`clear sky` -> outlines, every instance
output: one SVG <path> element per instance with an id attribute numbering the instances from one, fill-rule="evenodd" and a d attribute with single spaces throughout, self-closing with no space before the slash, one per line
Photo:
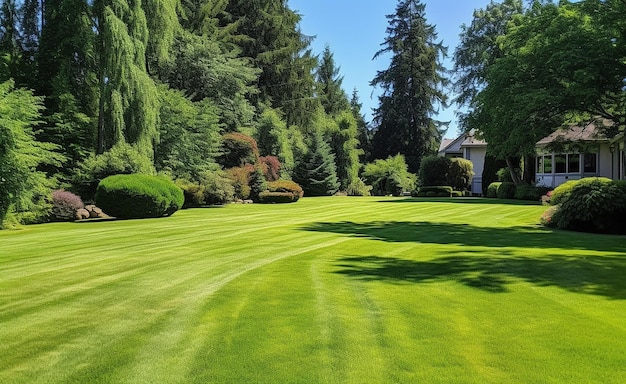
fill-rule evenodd
<path id="1" fill-rule="evenodd" d="M 360 100 L 363 104 L 362 112 L 371 120 L 371 109 L 378 106 L 377 91 L 369 85 L 378 70 L 386 69 L 389 63 L 387 58 L 372 59 L 386 37 L 387 20 L 386 15 L 394 13 L 398 1 L 392 0 L 289 0 L 289 7 L 302 16 L 300 27 L 305 35 L 316 36 L 311 47 L 315 55 L 323 52 L 325 45 L 329 46 L 334 55 L 336 65 L 340 67 L 340 74 L 344 77 L 343 86 L 350 97 L 354 88 L 358 90 Z M 435 25 L 439 40 L 443 40 L 444 45 L 448 46 L 448 57 L 443 63 L 450 70 L 453 64 L 450 60 L 458 43 L 461 24 L 471 24 L 474 9 L 484 8 L 489 4 L 489 0 L 421 0 L 426 6 L 426 16 L 428 24 Z M 445 136 L 451 138 L 457 136 L 456 112 L 457 106 L 453 104 L 450 108 L 441 111 L 435 118 L 442 121 L 452 121 Z"/>

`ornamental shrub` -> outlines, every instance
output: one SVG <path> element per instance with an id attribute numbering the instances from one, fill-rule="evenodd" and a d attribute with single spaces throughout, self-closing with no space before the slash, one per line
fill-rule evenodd
<path id="1" fill-rule="evenodd" d="M 553 214 L 553 220 L 557 228 L 588 232 L 619 234 L 626 234 L 626 224 L 623 219 L 626 214 L 626 181 L 614 181 L 607 178 L 592 177 L 568 182 L 556 188 L 552 197 L 552 204 L 557 201 L 558 210 Z"/>
<path id="2" fill-rule="evenodd" d="M 522 184 L 517 187 L 514 198 L 520 200 L 537 201 L 541 201 L 542 196 L 547 194 L 550 189 L 549 187 L 539 187 L 526 184 Z"/>
<path id="3" fill-rule="evenodd" d="M 373 162 L 366 165 L 364 169 L 363 176 L 367 184 L 373 186 L 372 194 L 377 196 L 384 195 L 388 195 L 401 196 L 404 191 L 410 191 L 415 188 L 416 176 L 408 171 L 408 167 L 403 155 L 398 155 L 391 157 L 391 156 L 384 160 L 378 159 Z"/>
<path id="4" fill-rule="evenodd" d="M 438 156 L 429 156 L 422 159 L 419 170 L 418 179 L 421 185 L 427 186 L 447 185 L 447 178 L 451 163 L 449 158 Z"/>
<path id="5" fill-rule="evenodd" d="M 120 218 L 151 218 L 167 216 L 171 215 L 183 206 L 184 200 L 183 191 L 170 180 L 163 177 L 139 174 L 131 174 L 129 175 L 116 175 L 105 178 L 99 183 L 96 193 L 96 203 L 106 214 Z"/>
<path id="6" fill-rule="evenodd" d="M 84 208 L 84 204 L 80 197 L 70 192 L 63 190 L 56 190 L 52 192 L 52 219 L 58 221 L 73 221 L 76 217 L 76 212 L 80 209 Z"/>
<path id="7" fill-rule="evenodd" d="M 259 164 L 264 176 L 267 181 L 275 181 L 280 178 L 281 164 L 279 159 L 275 156 L 265 156 L 259 158 Z"/>
<path id="8" fill-rule="evenodd" d="M 226 168 L 239 167 L 245 164 L 255 164 L 259 157 L 259 152 L 256 140 L 253 138 L 244 134 L 236 132 L 224 134 L 222 142 L 222 152 L 218 159 L 219 163 L 223 165 Z"/>
<path id="9" fill-rule="evenodd" d="M 487 194 L 485 195 L 489 198 L 496 198 L 498 197 L 497 194 L 498 189 L 502 183 L 503 182 L 494 182 L 490 183 L 487 189 Z"/>
<path id="10" fill-rule="evenodd" d="M 498 188 L 496 193 L 498 198 L 503 199 L 513 199 L 515 196 L 516 190 L 517 188 L 514 182 L 502 182 Z"/>
<path id="11" fill-rule="evenodd" d="M 224 171 L 219 170 L 207 171 L 201 173 L 198 181 L 193 182 L 183 179 L 176 180 L 176 184 L 184 191 L 185 201 L 183 208 L 199 207 L 209 205 L 220 205 L 228 203 L 234 200 L 235 191 L 231 179 L 229 179 Z"/>
<path id="12" fill-rule="evenodd" d="M 286 180 L 279 180 L 267 183 L 268 190 L 264 191 L 259 194 L 260 202 L 265 203 L 289 203 L 298 201 L 303 196 L 304 192 L 300 185 L 292 181 Z"/>
<path id="13" fill-rule="evenodd" d="M 453 192 L 453 188 L 449 186 L 421 186 L 416 191 L 412 192 L 412 196 L 422 197 L 427 196 L 427 192 L 434 192 L 435 196 L 442 197 L 451 197 Z"/>
<path id="14" fill-rule="evenodd" d="M 460 191 L 464 191 L 469 189 L 471 184 L 472 179 L 474 175 L 473 168 L 473 163 L 469 160 L 461 158 L 453 158 L 450 162 L 447 177 L 447 184 L 452 186 L 454 190 Z"/>
<path id="15" fill-rule="evenodd" d="M 348 196 L 370 196 L 373 187 L 366 184 L 364 180 L 359 178 L 354 179 L 348 186 L 346 192 Z"/>

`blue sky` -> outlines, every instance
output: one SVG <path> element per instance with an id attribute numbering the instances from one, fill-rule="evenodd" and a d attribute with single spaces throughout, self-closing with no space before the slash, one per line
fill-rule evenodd
<path id="1" fill-rule="evenodd" d="M 378 107 L 377 92 L 369 84 L 378 71 L 388 68 L 388 58 L 379 58 L 373 62 L 372 57 L 381 48 L 380 44 L 385 40 L 388 22 L 385 16 L 394 13 L 397 2 L 393 0 L 289 0 L 289 7 L 302 15 L 301 27 L 303 34 L 316 36 L 311 46 L 315 54 L 322 53 L 325 45 L 329 45 L 341 74 L 344 78 L 343 85 L 349 96 L 356 87 L 363 106 L 362 111 L 369 120 L 371 116 L 371 108 Z M 444 45 L 448 46 L 448 57 L 443 63 L 448 68 L 452 68 L 451 57 L 457 44 L 461 24 L 471 24 L 473 11 L 479 8 L 485 8 L 490 0 L 421 0 L 426 6 L 426 17 L 429 24 L 435 25 L 439 40 L 443 40 Z M 441 111 L 436 118 L 443 121 L 452 121 L 445 137 L 453 137 L 457 136 L 456 112 L 457 106 L 453 104 L 450 108 Z"/>

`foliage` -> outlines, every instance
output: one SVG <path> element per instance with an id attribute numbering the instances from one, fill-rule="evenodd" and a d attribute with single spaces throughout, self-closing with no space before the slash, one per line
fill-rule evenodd
<path id="1" fill-rule="evenodd" d="M 112 175 L 99 182 L 96 194 L 96 203 L 106 214 L 119 218 L 133 219 L 138 218 L 154 218 L 166 216 L 170 216 L 184 205 L 184 192 L 170 180 L 164 177 L 140 174 Z"/>
<path id="2" fill-rule="evenodd" d="M 449 186 L 420 186 L 414 191 L 410 194 L 414 197 L 453 197 L 453 187 Z"/>
<path id="3" fill-rule="evenodd" d="M 541 224 L 547 227 L 556 227 L 555 221 L 554 220 L 554 216 L 558 210 L 560 206 L 551 206 L 543 213 L 540 219 Z"/>
<path id="4" fill-rule="evenodd" d="M 78 210 L 84 208 L 84 204 L 80 197 L 70 192 L 63 190 L 56 190 L 52 192 L 52 215 L 54 220 L 61 221 L 71 221 L 75 219 L 77 209 Z"/>
<path id="5" fill-rule="evenodd" d="M 17 223 L 24 222 L 38 222 L 47 217 L 51 206 L 47 200 L 55 180 L 37 169 L 41 166 L 46 165 L 60 166 L 63 157 L 54 151 L 59 147 L 53 144 L 40 142 L 35 139 L 34 127 L 40 119 L 40 111 L 42 107 L 41 99 L 33 96 L 32 92 L 22 89 L 16 89 L 12 80 L 0 84 L 0 229 L 4 227 L 8 214 L 12 215 L 11 221 Z"/>
<path id="6" fill-rule="evenodd" d="M 304 194 L 303 189 L 296 182 L 285 180 L 278 180 L 267 183 L 267 190 L 260 193 L 259 195 L 261 203 L 289 203 L 298 201 Z"/>
<path id="7" fill-rule="evenodd" d="M 256 140 L 248 135 L 236 132 L 224 134 L 222 141 L 222 148 L 221 153 L 218 159 L 219 163 L 226 168 L 236 167 L 240 167 L 246 164 L 256 164 L 259 157 L 259 152 Z"/>
<path id="8" fill-rule="evenodd" d="M 176 180 L 176 185 L 183 190 L 185 198 L 184 208 L 188 208 L 199 207 L 209 205 L 220 205 L 232 202 L 235 198 L 235 191 L 232 181 L 224 171 L 217 170 L 207 171 L 202 172 L 198 180 L 194 182 L 182 179 Z"/>
<path id="9" fill-rule="evenodd" d="M 497 189 L 496 194 L 498 198 L 503 199 L 512 199 L 515 197 L 516 191 L 517 188 L 515 183 L 511 182 L 501 182 L 500 186 Z"/>
<path id="10" fill-rule="evenodd" d="M 90 200 L 94 197 L 97 187 L 101 180 L 109 176 L 121 174 L 132 174 L 136 173 L 145 174 L 154 174 L 156 173 L 152 162 L 148 156 L 138 150 L 132 145 L 122 142 L 117 144 L 103 154 L 96 155 L 92 155 L 86 159 L 79 167 L 73 180 L 73 189 L 86 200 Z"/>
<path id="11" fill-rule="evenodd" d="M 368 163 L 364 169 L 363 176 L 368 184 L 372 186 L 372 194 L 379 196 L 382 195 L 389 195 L 400 196 L 405 191 L 410 191 L 414 189 L 416 181 L 416 176 L 408 172 L 408 167 L 402 155 L 397 155 L 383 160 L 377 159 L 372 163 Z"/>
<path id="12" fill-rule="evenodd" d="M 491 183 L 490 183 L 487 189 L 486 197 L 490 198 L 494 198 L 498 197 L 498 190 L 500 187 L 502 183 L 503 182 L 493 182 Z"/>
<path id="13" fill-rule="evenodd" d="M 593 177 L 569 182 L 563 188 L 557 187 L 554 191 L 551 204 L 559 207 L 553 216 L 553 222 L 558 228 L 590 232 L 626 234 L 626 225 L 622 219 L 626 213 L 626 183 L 622 181 L 613 181 L 607 178 L 597 178 Z"/>
<path id="14" fill-rule="evenodd" d="M 427 186 L 448 185 L 448 175 L 451 165 L 451 161 L 449 158 L 440 156 L 432 155 L 434 156 L 428 156 L 423 159 L 420 165 L 418 177 L 420 185 Z"/>
<path id="15" fill-rule="evenodd" d="M 281 164 L 279 159 L 275 156 L 263 156 L 259 158 L 259 165 L 266 180 L 270 182 L 278 180 L 280 178 Z"/>
<path id="16" fill-rule="evenodd" d="M 452 158 L 450 164 L 448 171 L 447 178 L 448 184 L 452 186 L 456 191 L 463 191 L 468 190 L 471 186 L 472 177 L 474 176 L 473 167 L 473 163 L 469 160 L 461 158 Z"/>
<path id="17" fill-rule="evenodd" d="M 503 168 L 501 168 L 496 172 L 497 180 L 503 182 L 514 182 L 514 178 L 511 174 L 511 170 L 507 167 Z M 521 170 L 518 168 L 514 168 L 514 173 L 517 175 L 518 179 L 521 175 Z"/>
<path id="18" fill-rule="evenodd" d="M 220 128 L 218 122 L 218 109 L 208 100 L 193 102 L 181 92 L 161 86 L 159 90 L 160 102 L 160 118 L 159 133 L 160 141 L 155 147 L 154 161 L 157 171 L 167 173 L 176 178 L 198 179 L 201 173 L 216 168 L 216 158 L 219 154 L 221 142 Z"/>
<path id="19" fill-rule="evenodd" d="M 343 77 L 339 76 L 340 68 L 335 66 L 334 56 L 327 44 L 322 54 L 321 61 L 316 70 L 316 91 L 326 114 L 331 116 L 335 116 L 349 109 L 348 97 L 342 87 Z"/>
<path id="20" fill-rule="evenodd" d="M 370 196 L 373 188 L 371 185 L 367 185 L 363 179 L 358 178 L 348 185 L 346 192 L 348 196 Z"/>
<path id="21" fill-rule="evenodd" d="M 293 175 L 293 180 L 302 186 L 307 196 L 322 196 L 335 194 L 340 186 L 337 176 L 335 161 L 335 156 L 331 153 L 331 149 L 329 145 L 322 136 L 321 132 L 317 131 L 312 138 L 309 150 L 300 160 L 297 165 Z"/>
<path id="22" fill-rule="evenodd" d="M 331 149 L 335 157 L 335 162 L 337 169 L 337 177 L 339 181 L 341 190 L 346 190 L 350 184 L 356 182 L 361 165 L 358 157 L 362 154 L 362 150 L 358 149 L 359 142 L 357 137 L 358 135 L 356 122 L 351 112 L 346 110 L 337 114 L 326 133 L 329 138 Z"/>
<path id="23" fill-rule="evenodd" d="M 543 196 L 549 192 L 550 188 L 546 187 L 542 187 L 534 186 L 526 184 L 517 185 L 515 194 L 514 198 L 518 200 L 541 201 Z"/>
<path id="24" fill-rule="evenodd" d="M 254 166 L 251 164 L 246 164 L 241 166 L 229 168 L 226 172 L 233 185 L 235 193 L 235 197 L 239 199 L 245 200 L 250 198 L 251 191 L 251 176 L 255 170 Z"/>
<path id="25" fill-rule="evenodd" d="M 266 156 L 272 155 L 278 157 L 282 165 L 282 170 L 281 174 L 284 176 L 290 176 L 296 164 L 296 157 L 306 151 L 306 147 L 301 132 L 296 129 L 288 129 L 286 123 L 283 119 L 279 111 L 270 108 L 266 108 L 261 115 L 258 122 L 255 137 L 258 143 L 260 154 Z"/>
<path id="26" fill-rule="evenodd" d="M 422 158 L 435 153 L 442 136 L 441 123 L 430 118 L 436 111 L 438 105 L 445 105 L 447 98 L 443 91 L 443 87 L 448 81 L 443 77 L 444 69 L 440 61 L 446 53 L 446 49 L 440 42 L 436 42 L 437 36 L 434 26 L 427 24 L 424 4 L 417 0 L 402 0 L 397 3 L 395 13 L 387 16 L 389 23 L 385 40 L 382 44 L 383 48 L 375 54 L 374 58 L 387 54 L 392 54 L 389 68 L 378 72 L 370 84 L 382 87 L 382 94 L 379 98 L 379 107 L 375 109 L 374 118 L 377 125 L 372 147 L 373 157 L 381 159 L 393 155 L 400 154 L 404 155 L 410 172 L 418 172 Z"/>
<path id="27" fill-rule="evenodd" d="M 358 93 L 356 88 L 354 88 L 350 102 L 350 108 L 357 125 L 357 138 L 359 142 L 358 148 L 361 152 L 360 159 L 361 163 L 365 163 L 371 157 L 372 147 L 372 133 L 369 129 L 368 123 L 366 122 L 365 117 L 361 112 L 362 104 L 359 99 Z"/>
<path id="28" fill-rule="evenodd" d="M 488 153 L 485 157 L 484 167 L 482 174 L 482 192 L 483 196 L 487 196 L 487 189 L 489 185 L 493 182 L 500 181 L 497 175 L 497 171 L 502 168 L 507 166 L 506 161 L 498 159 Z"/>

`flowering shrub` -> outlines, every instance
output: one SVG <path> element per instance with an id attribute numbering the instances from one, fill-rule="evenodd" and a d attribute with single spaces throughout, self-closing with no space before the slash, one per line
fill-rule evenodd
<path id="1" fill-rule="evenodd" d="M 552 190 L 551 190 L 546 193 L 546 194 L 541 196 L 541 199 L 542 205 L 551 205 L 551 200 L 553 192 Z"/>
<path id="2" fill-rule="evenodd" d="M 52 210 L 53 220 L 60 221 L 71 221 L 75 219 L 77 210 L 84 208 L 84 204 L 80 197 L 70 192 L 63 190 L 56 190 L 52 192 Z"/>
<path id="3" fill-rule="evenodd" d="M 541 224 L 548 227 L 555 227 L 555 224 L 553 218 L 554 214 L 558 211 L 559 206 L 553 206 L 549 208 L 543 213 L 543 214 L 540 219 Z"/>

